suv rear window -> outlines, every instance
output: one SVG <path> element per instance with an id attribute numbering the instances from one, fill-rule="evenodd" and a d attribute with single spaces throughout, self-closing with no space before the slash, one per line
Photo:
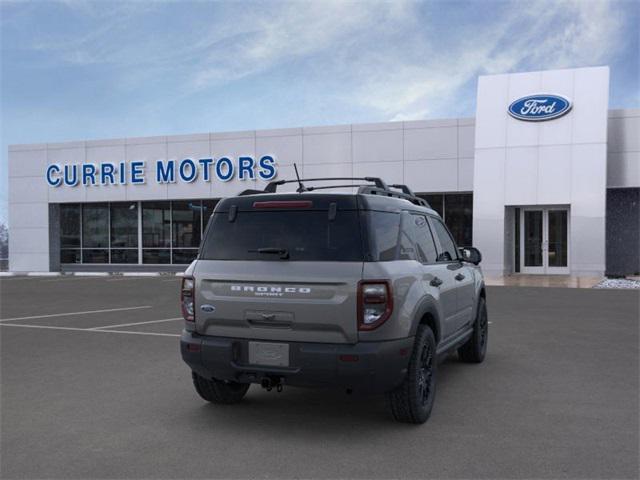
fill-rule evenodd
<path id="1" fill-rule="evenodd" d="M 280 253 L 259 253 L 258 249 L 277 249 L 286 251 L 288 255 L 287 261 L 363 261 L 363 254 L 358 211 L 338 211 L 334 219 L 330 221 L 327 210 L 310 210 L 288 211 L 290 210 L 239 212 L 234 220 L 230 222 L 228 213 L 222 212 L 214 214 L 202 245 L 200 258 L 204 260 L 265 260 L 282 261 Z"/>

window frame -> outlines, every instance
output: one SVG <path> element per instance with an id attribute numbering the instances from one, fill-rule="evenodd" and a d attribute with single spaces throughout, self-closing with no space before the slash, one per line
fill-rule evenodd
<path id="1" fill-rule="evenodd" d="M 432 216 L 425 212 L 411 211 L 406 212 L 411 216 L 421 216 L 425 219 L 427 228 L 433 242 L 436 252 L 436 259 L 432 262 L 426 261 L 428 262 L 423 262 L 419 260 L 415 260 L 424 265 L 434 265 L 442 262 L 437 262 L 437 258 L 439 254 L 439 240 L 436 240 L 435 235 L 434 237 L 433 229 L 429 221 Z M 416 252 L 418 251 L 416 247 Z M 420 256 L 416 254 L 417 257 Z"/>
<path id="2" fill-rule="evenodd" d="M 400 215 L 398 234 L 396 244 L 395 260 L 400 261 L 415 261 L 419 263 L 423 263 L 417 258 L 419 257 L 417 245 L 412 237 L 407 230 L 405 223 L 411 214 L 407 211 L 403 211 Z M 407 259 L 401 258 L 402 248 L 402 238 L 406 238 L 411 245 L 413 249 L 412 258 Z"/>
<path id="3" fill-rule="evenodd" d="M 449 237 L 453 244 L 454 248 L 455 258 L 451 260 L 442 260 L 438 261 L 437 258 L 435 264 L 451 264 L 455 263 L 457 264 L 461 263 L 460 253 L 456 242 L 448 228 L 442 219 L 436 217 L 428 214 L 430 224 L 432 221 L 434 225 L 430 225 L 432 228 L 433 236 L 436 243 L 436 247 L 438 252 L 438 259 L 445 251 L 441 243 L 435 227 L 435 222 L 439 222 L 444 227 L 445 231 Z"/>

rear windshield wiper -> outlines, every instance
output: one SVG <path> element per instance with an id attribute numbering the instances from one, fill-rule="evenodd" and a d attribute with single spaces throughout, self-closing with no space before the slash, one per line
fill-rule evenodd
<path id="1" fill-rule="evenodd" d="M 276 254 L 280 255 L 280 259 L 289 259 L 289 253 L 287 249 L 275 247 L 266 247 L 250 250 L 247 251 L 251 253 L 272 254 Z"/>

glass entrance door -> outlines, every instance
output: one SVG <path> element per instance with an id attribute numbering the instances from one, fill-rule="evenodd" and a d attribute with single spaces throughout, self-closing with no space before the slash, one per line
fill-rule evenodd
<path id="1" fill-rule="evenodd" d="M 521 270 L 524 273 L 544 273 L 544 262 L 543 258 L 544 240 L 544 235 L 543 220 L 544 214 L 543 210 L 524 210 L 522 217 L 523 224 L 521 227 L 523 244 L 520 249 L 523 252 Z"/>
<path id="2" fill-rule="evenodd" d="M 550 209 L 546 211 L 547 221 L 547 245 L 546 249 L 547 261 L 547 273 L 569 273 L 568 262 L 568 211 L 565 209 Z"/>
<path id="3" fill-rule="evenodd" d="M 520 272 L 534 274 L 569 274 L 569 263 L 568 237 L 569 221 L 568 210 L 564 208 L 548 207 L 550 208 L 523 208 L 520 217 L 520 246 Z"/>

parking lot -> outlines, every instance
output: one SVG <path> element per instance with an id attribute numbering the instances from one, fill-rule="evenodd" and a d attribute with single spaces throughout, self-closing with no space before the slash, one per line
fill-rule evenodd
<path id="1" fill-rule="evenodd" d="M 193 390 L 188 369 L 180 359 L 178 339 L 182 326 L 177 302 L 179 279 L 170 277 L 17 277 L 0 280 L 1 298 L 1 478 L 591 478 L 638 478 L 639 291 L 493 287 L 487 292 L 491 324 L 488 358 L 482 365 L 465 365 L 452 357 L 440 365 L 436 403 L 429 423 L 419 426 L 394 423 L 388 415 L 383 397 L 348 396 L 342 392 L 285 388 L 283 393 L 267 392 L 254 385 L 241 405 L 213 406 L 202 401 Z"/>

